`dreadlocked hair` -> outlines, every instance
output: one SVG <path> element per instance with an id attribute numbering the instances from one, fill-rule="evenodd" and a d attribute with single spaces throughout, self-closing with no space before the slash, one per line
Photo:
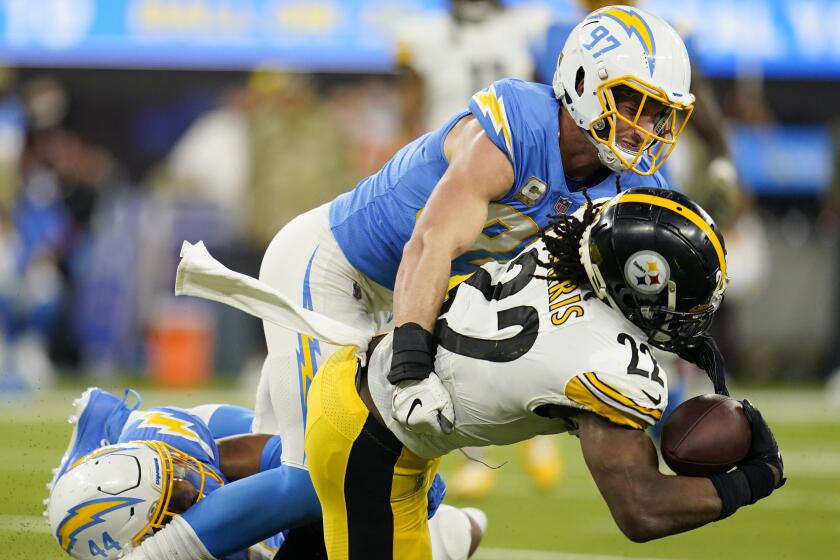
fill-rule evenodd
<path id="1" fill-rule="evenodd" d="M 549 270 L 548 275 L 534 277 L 549 280 L 570 280 L 579 285 L 583 283 L 588 284 L 589 280 L 580 259 L 580 244 L 583 233 L 594 221 L 603 203 L 594 204 L 588 194 L 587 189 L 583 188 L 582 192 L 587 202 L 581 221 L 573 216 L 564 214 L 551 216 L 548 225 L 539 233 L 539 237 L 543 242 L 549 254 L 549 262 L 538 263 Z"/>

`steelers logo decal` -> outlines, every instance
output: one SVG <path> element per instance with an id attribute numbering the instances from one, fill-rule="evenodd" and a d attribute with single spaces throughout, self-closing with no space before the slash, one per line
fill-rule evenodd
<path id="1" fill-rule="evenodd" d="M 638 251 L 625 262 L 624 273 L 627 285 L 644 294 L 655 294 L 661 292 L 665 287 L 670 277 L 670 269 L 666 260 L 659 254 L 653 251 Z"/>

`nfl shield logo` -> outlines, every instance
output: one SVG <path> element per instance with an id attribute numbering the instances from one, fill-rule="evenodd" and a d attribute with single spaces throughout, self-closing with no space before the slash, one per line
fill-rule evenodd
<path id="1" fill-rule="evenodd" d="M 559 215 L 563 215 L 568 211 L 571 206 L 571 200 L 565 197 L 561 196 L 554 202 L 554 206 L 553 206 L 555 214 Z"/>

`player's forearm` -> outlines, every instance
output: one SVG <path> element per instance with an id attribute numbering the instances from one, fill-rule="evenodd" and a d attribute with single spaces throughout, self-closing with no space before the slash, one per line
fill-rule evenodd
<path id="1" fill-rule="evenodd" d="M 632 490 L 627 491 L 620 505 L 610 504 L 610 508 L 619 527 L 626 536 L 635 542 L 645 542 L 696 528 L 718 519 L 721 509 L 721 501 L 709 478 L 670 476 L 659 474 L 649 480 L 631 483 Z"/>
<path id="2" fill-rule="evenodd" d="M 720 518 L 722 504 L 710 479 L 662 475 L 659 470 L 656 449 L 645 431 L 622 428 L 594 414 L 583 414 L 578 417 L 581 446 L 585 461 L 618 526 L 627 537 L 636 542 L 644 542 L 695 528 Z"/>
<path id="3" fill-rule="evenodd" d="M 432 333 L 447 289 L 451 267 L 451 250 L 435 241 L 434 236 L 415 236 L 406 246 L 395 283 L 394 298 L 394 319 L 397 326 L 411 322 L 415 323 Z"/>

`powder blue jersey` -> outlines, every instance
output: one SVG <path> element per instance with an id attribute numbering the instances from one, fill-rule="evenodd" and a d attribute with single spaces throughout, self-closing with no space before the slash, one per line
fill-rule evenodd
<path id="1" fill-rule="evenodd" d="M 468 109 L 449 120 L 444 126 L 417 139 L 400 150 L 375 174 L 360 181 L 355 189 L 336 198 L 330 205 L 330 225 L 337 242 L 352 265 L 382 286 L 392 289 L 404 246 L 410 237 L 419 214 L 448 165 L 443 151 L 444 141 L 451 128 L 464 116 L 471 114 L 479 121 L 488 136 L 509 159 L 514 169 L 514 183 L 504 197 L 490 203 L 487 222 L 473 247 L 452 262 L 452 275 L 468 274 L 489 260 L 506 261 L 512 258 L 546 226 L 551 215 L 573 212 L 585 202 L 583 187 L 587 187 L 590 198 L 611 197 L 616 191 L 638 186 L 669 187 L 659 172 L 645 178 L 630 171 L 619 174 L 604 169 L 587 183 L 570 180 L 565 175 L 559 149 L 559 113 L 561 106 L 549 86 L 512 79 L 504 79 L 475 94 L 470 101 Z"/>

